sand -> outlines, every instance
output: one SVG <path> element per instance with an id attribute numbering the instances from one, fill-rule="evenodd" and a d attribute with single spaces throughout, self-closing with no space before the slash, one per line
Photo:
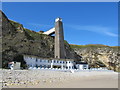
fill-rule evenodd
<path id="1" fill-rule="evenodd" d="M 59 71 L 43 70 L 2 70 L 2 75 L 3 87 L 6 88 L 118 88 L 118 73 L 109 71 L 83 71 L 72 73 L 68 71 L 68 72 Z"/>

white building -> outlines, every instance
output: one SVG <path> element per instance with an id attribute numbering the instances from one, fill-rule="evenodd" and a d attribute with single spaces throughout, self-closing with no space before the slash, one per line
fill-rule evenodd
<path id="1" fill-rule="evenodd" d="M 30 68 L 53 68 L 68 69 L 77 69 L 81 70 L 88 69 L 89 66 L 88 65 L 86 62 L 76 62 L 72 59 L 60 59 L 50 58 L 52 59 L 48 58 L 50 59 L 46 58 L 40 58 L 36 56 L 28 55 L 24 55 L 24 59 L 29 69 Z"/>
<path id="2" fill-rule="evenodd" d="M 75 66 L 77 67 L 75 68 L 82 70 L 90 68 L 89 67 L 88 63 L 83 61 L 79 61 L 81 62 L 77 62 Z"/>
<path id="3" fill-rule="evenodd" d="M 8 67 L 12 70 L 19 70 L 21 65 L 21 63 L 19 62 L 15 62 L 13 61 L 8 63 Z"/>
<path id="4" fill-rule="evenodd" d="M 88 64 L 76 64 L 76 68 L 81 70 L 88 69 Z"/>
<path id="5" fill-rule="evenodd" d="M 74 69 L 74 60 L 72 59 L 47 59 L 43 58 L 45 59 L 41 58 L 37 57 L 38 56 L 24 55 L 24 59 L 26 63 L 28 66 L 28 68 L 32 67 L 32 68 L 36 67 L 37 68 L 55 68 L 68 69 Z"/>

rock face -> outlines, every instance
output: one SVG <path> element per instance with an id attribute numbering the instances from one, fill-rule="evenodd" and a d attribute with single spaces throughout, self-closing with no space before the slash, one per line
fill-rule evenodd
<path id="1" fill-rule="evenodd" d="M 25 63 L 23 59 L 23 54 L 29 55 L 33 55 L 38 56 L 44 58 L 49 58 L 49 57 L 53 58 L 54 56 L 54 38 L 55 37 L 51 36 L 40 34 L 37 32 L 29 30 L 24 28 L 23 25 L 20 24 L 16 22 L 10 20 L 6 17 L 4 13 L 0 12 L 2 15 L 2 44 L 1 42 L 2 46 L 2 54 L 3 66 L 1 67 L 7 67 L 7 63 L 10 61 L 20 61 L 22 63 L 22 67 L 25 67 Z M 80 56 L 75 53 L 74 50 L 72 50 L 69 44 L 65 41 L 65 47 L 67 55 L 67 58 L 78 60 L 80 59 Z"/>
<path id="2" fill-rule="evenodd" d="M 83 60 L 87 61 L 90 65 L 90 67 L 104 67 L 104 66 L 108 67 L 108 68 L 113 70 L 118 71 L 120 70 L 120 60 L 119 62 L 120 58 L 120 53 L 118 51 L 118 47 L 116 46 L 117 47 L 113 47 L 102 45 L 71 45 L 71 46 L 78 55 L 81 55 Z"/>
<path id="3" fill-rule="evenodd" d="M 33 55 L 38 56 L 42 58 L 53 58 L 54 56 L 54 37 L 41 34 L 37 32 L 29 30 L 24 28 L 23 25 L 13 21 L 9 20 L 5 15 L 5 14 L 0 11 L 0 19 L 2 15 L 2 19 L 0 21 L 0 30 L 2 33 L 0 32 L 0 46 L 3 46 L 1 47 L 0 47 L 2 55 L 0 58 L 2 58 L 2 67 L 5 68 L 6 68 L 9 61 L 18 61 L 22 63 L 22 67 L 26 68 L 26 65 L 23 59 L 23 54 L 28 55 Z M 90 67 L 105 67 L 105 66 L 112 70 L 119 71 L 120 69 L 120 61 L 119 63 L 120 57 L 119 59 L 120 54 L 117 47 L 113 47 L 101 45 L 81 45 L 69 45 L 66 40 L 65 43 L 66 56 L 69 59 L 81 60 L 81 56 L 82 56 L 82 60 L 87 61 L 90 65 Z M 1 63 L 0 65 L 1 67 Z"/>

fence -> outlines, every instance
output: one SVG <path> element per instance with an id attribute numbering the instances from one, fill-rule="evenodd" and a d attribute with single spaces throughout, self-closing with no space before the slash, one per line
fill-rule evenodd
<path id="1" fill-rule="evenodd" d="M 103 72 L 115 72 L 113 70 L 109 70 L 106 68 L 98 68 L 84 69 L 79 70 L 81 69 L 68 69 L 54 68 L 42 68 L 30 67 L 29 70 L 40 70 L 53 71 L 57 71 L 70 72 L 91 72 L 96 71 L 101 72 L 105 71 Z"/>

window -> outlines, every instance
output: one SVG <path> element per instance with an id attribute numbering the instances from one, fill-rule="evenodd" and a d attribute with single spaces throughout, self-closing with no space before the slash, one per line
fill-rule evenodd
<path id="1" fill-rule="evenodd" d="M 50 63 L 53 61 L 49 60 L 49 64 Z"/>
<path id="2" fill-rule="evenodd" d="M 42 68 L 42 65 L 40 65 L 40 68 Z"/>
<path id="3" fill-rule="evenodd" d="M 59 63 L 59 61 L 56 62 Z"/>
<path id="4" fill-rule="evenodd" d="M 68 67 L 71 68 L 71 66 Z"/>
<path id="5" fill-rule="evenodd" d="M 86 69 L 88 67 L 85 65 L 83 65 L 83 68 Z"/>
<path id="6" fill-rule="evenodd" d="M 37 69 L 38 67 L 38 65 L 36 64 Z"/>
<path id="7" fill-rule="evenodd" d="M 37 62 L 38 62 L 37 58 L 36 61 Z"/>
<path id="8" fill-rule="evenodd" d="M 46 65 L 44 65 L 44 68 L 46 68 Z"/>

